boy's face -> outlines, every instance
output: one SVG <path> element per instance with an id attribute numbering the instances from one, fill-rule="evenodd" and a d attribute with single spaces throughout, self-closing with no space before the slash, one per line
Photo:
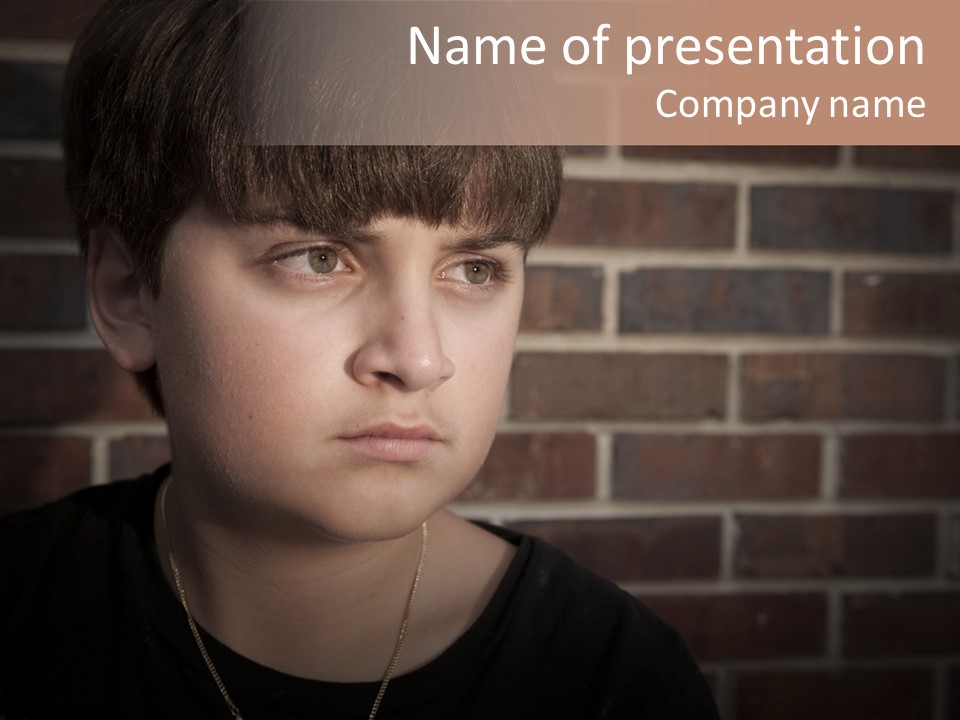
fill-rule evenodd
<path id="1" fill-rule="evenodd" d="M 165 250 L 162 293 L 147 304 L 174 455 L 174 473 L 183 491 L 194 493 L 209 513 L 246 512 L 260 524 L 299 535 L 314 533 L 345 540 L 383 539 L 411 531 L 438 508 L 458 495 L 478 470 L 492 441 L 508 376 L 523 294 L 523 250 L 516 243 L 483 243 L 483 236 L 449 226 L 431 227 L 414 220 L 386 217 L 342 239 L 320 237 L 286 225 L 236 226 L 195 205 L 171 229 Z"/>

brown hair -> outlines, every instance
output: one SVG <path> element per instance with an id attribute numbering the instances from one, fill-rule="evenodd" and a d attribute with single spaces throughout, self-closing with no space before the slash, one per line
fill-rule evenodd
<path id="1" fill-rule="evenodd" d="M 237 222 L 256 221 L 258 212 L 278 202 L 289 205 L 303 226 L 323 232 L 362 225 L 384 215 L 414 217 L 433 223 L 463 224 L 536 242 L 548 231 L 559 201 L 562 162 L 558 149 L 542 147 L 382 147 L 268 146 L 247 144 L 245 88 L 242 71 L 250 3 L 246 0 L 111 0 L 78 38 L 66 73 L 63 103 L 67 194 L 74 210 L 81 249 L 85 256 L 90 229 L 104 224 L 124 237 L 140 279 L 155 297 L 161 290 L 163 246 L 167 229 L 192 201 L 199 200 Z M 163 405 L 155 368 L 137 374 L 137 382 L 161 416 Z"/>

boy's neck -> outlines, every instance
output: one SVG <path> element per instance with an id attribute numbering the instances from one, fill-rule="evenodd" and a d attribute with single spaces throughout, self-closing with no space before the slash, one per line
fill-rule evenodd
<path id="1" fill-rule="evenodd" d="M 332 541 L 307 544 L 265 540 L 263 533 L 248 535 L 228 522 L 204 520 L 204 513 L 193 513 L 189 501 L 173 482 L 167 496 L 167 520 L 173 549 L 194 620 L 219 640 L 251 660 L 291 675 L 340 682 L 380 681 L 393 650 L 419 558 L 421 542 L 420 528 L 394 540 L 352 544 Z M 397 675 L 423 665 L 447 648 L 478 616 L 505 572 L 514 550 L 508 544 L 441 509 L 429 519 L 430 546 Z M 170 587 L 175 591 L 161 519 L 158 493 L 155 522 L 158 557 Z"/>

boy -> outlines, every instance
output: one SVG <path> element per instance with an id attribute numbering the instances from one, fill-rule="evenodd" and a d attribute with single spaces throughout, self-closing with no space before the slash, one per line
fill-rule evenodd
<path id="1" fill-rule="evenodd" d="M 476 474 L 491 444 L 508 375 L 522 299 L 525 251 L 546 234 L 558 203 L 561 167 L 558 152 L 544 148 L 269 147 L 245 145 L 242 84 L 236 81 L 246 3 L 129 0 L 109 4 L 78 41 L 68 72 L 64 107 L 67 181 L 87 265 L 88 302 L 93 323 L 115 361 L 134 374 L 169 428 L 173 462 L 149 476 L 84 492 L 0 523 L 4 588 L 0 595 L 0 713 L 5 717 L 479 718 L 712 717 L 716 711 L 699 673 L 676 634 L 631 598 L 538 540 L 459 519 L 443 509 Z"/>

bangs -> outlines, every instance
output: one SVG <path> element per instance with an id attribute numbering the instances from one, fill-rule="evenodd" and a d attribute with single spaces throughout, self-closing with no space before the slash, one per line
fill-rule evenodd
<path id="1" fill-rule="evenodd" d="M 297 225 L 314 232 L 334 233 L 362 226 L 385 216 L 412 218 L 431 225 L 449 224 L 515 238 L 528 247 L 545 237 L 556 212 L 561 182 L 561 153 L 554 148 L 421 146 L 384 147 L 366 146 L 247 146 L 217 155 L 216 145 L 206 145 L 215 156 L 208 159 L 209 174 L 202 181 L 206 203 L 238 223 L 256 223 L 272 219 L 281 207 Z"/>

